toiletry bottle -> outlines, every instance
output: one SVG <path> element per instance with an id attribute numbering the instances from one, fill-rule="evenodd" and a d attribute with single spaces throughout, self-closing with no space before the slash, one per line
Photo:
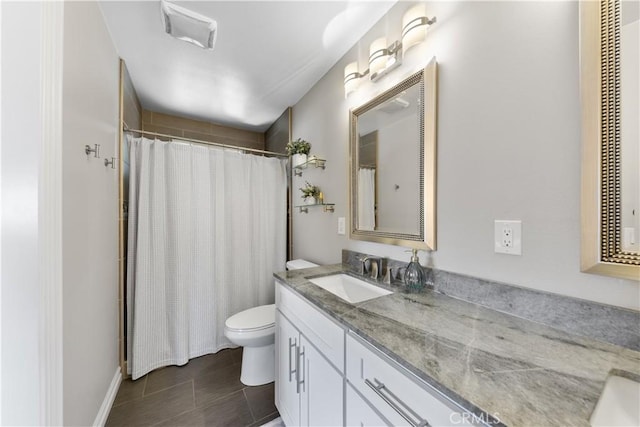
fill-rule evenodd
<path id="1" fill-rule="evenodd" d="M 422 290 L 425 286 L 425 275 L 423 270 L 419 262 L 419 259 L 417 253 L 417 249 L 412 249 L 412 254 L 411 261 L 408 265 L 405 271 L 404 278 L 404 282 L 406 287 L 409 292 L 418 292 Z"/>

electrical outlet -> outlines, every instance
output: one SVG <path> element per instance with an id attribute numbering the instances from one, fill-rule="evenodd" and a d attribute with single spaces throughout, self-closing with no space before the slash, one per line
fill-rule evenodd
<path id="1" fill-rule="evenodd" d="M 504 226 L 502 229 L 502 246 L 506 248 L 514 247 L 513 246 L 513 229 L 509 226 Z"/>
<path id="2" fill-rule="evenodd" d="M 522 251 L 521 222 L 520 220 L 495 220 L 494 225 L 494 251 L 497 253 L 501 253 L 513 255 L 521 255 Z"/>

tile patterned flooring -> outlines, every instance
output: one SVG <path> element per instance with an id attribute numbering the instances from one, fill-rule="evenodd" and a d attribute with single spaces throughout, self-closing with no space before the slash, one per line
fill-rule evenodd
<path id="1" fill-rule="evenodd" d="M 122 382 L 106 424 L 107 427 L 126 426 L 259 426 L 279 417 L 274 402 L 274 383 L 256 387 L 246 387 L 239 381 L 242 352 L 242 348 L 222 350 L 217 353 L 193 359 L 183 367 L 173 366 L 158 369 L 135 381 L 129 379 Z"/>

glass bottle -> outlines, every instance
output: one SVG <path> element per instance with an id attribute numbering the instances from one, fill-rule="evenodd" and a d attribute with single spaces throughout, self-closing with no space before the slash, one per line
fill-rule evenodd
<path id="1" fill-rule="evenodd" d="M 409 292 L 418 292 L 424 289 L 426 281 L 426 277 L 421 265 L 420 266 L 419 259 L 417 253 L 417 249 L 412 249 L 412 255 L 411 260 L 406 269 L 404 275 L 404 282 L 406 287 Z"/>

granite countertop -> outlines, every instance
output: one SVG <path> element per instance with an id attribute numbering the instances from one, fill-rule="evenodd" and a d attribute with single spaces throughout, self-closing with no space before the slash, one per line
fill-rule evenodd
<path id="1" fill-rule="evenodd" d="M 564 332 L 551 327 L 427 290 L 417 294 L 404 293 L 398 288 L 392 289 L 396 293 L 353 305 L 311 283 L 306 279 L 344 272 L 341 264 L 277 273 L 273 275 L 294 291 L 418 376 L 465 409 L 493 422 L 511 426 L 587 426 L 608 375 L 614 370 L 640 377 L 640 352 Z"/>

